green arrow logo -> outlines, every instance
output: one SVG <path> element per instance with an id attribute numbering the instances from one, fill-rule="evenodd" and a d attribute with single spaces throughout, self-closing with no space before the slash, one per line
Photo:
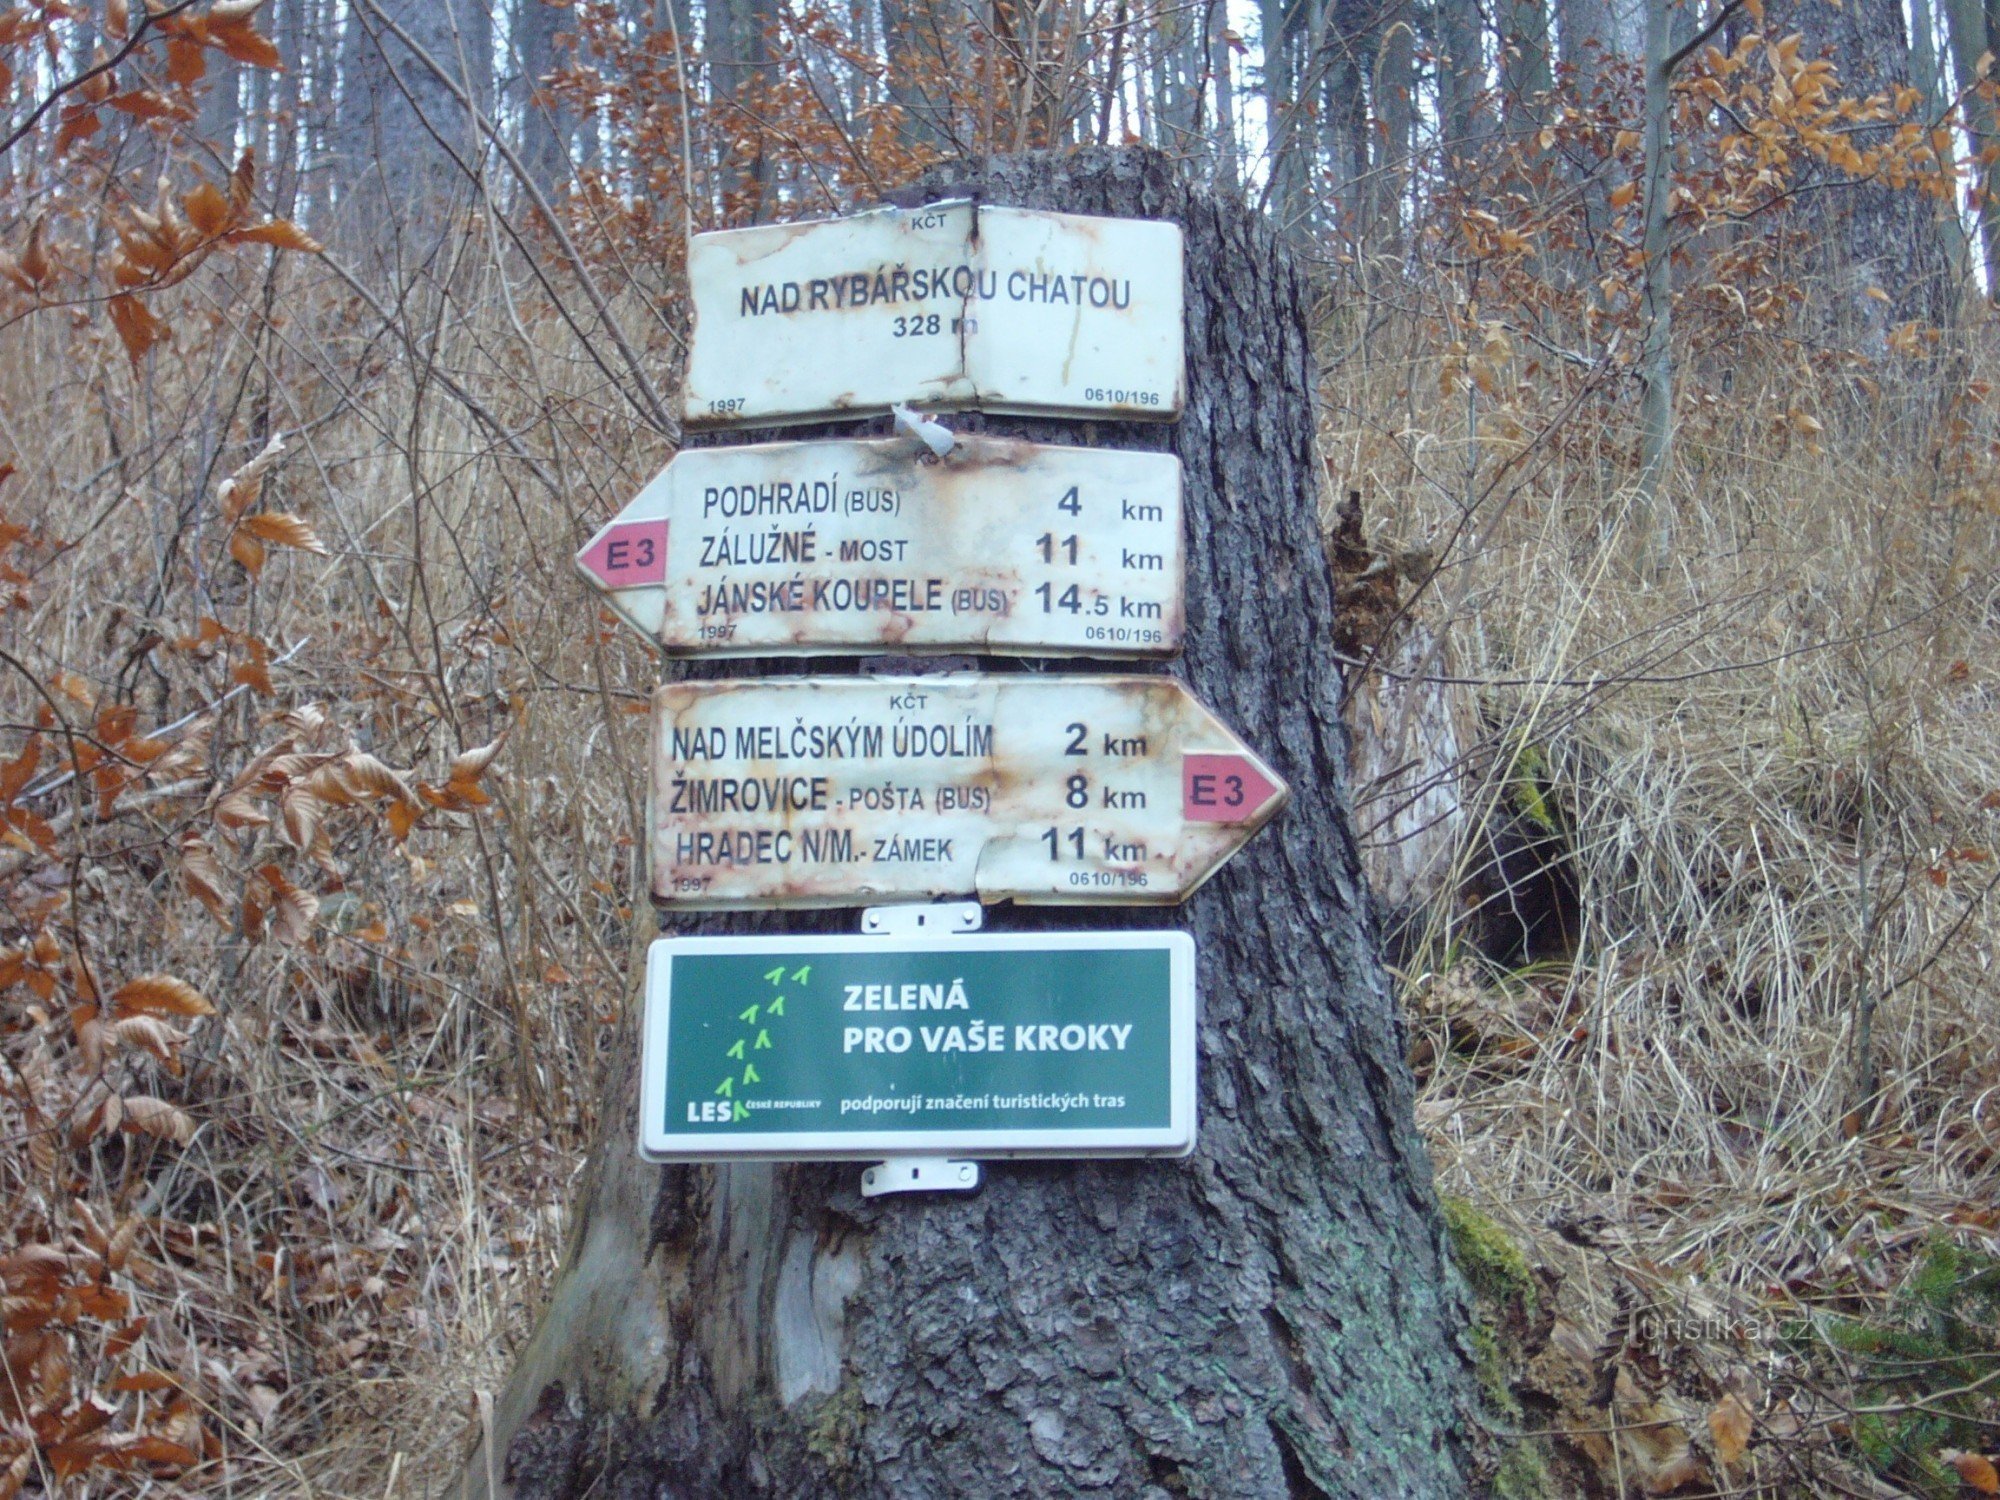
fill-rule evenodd
<path id="1" fill-rule="evenodd" d="M 739 1038 L 727 1051 L 726 1056 L 739 1061 L 743 1059 L 745 1051 L 745 1042 Z"/>
<path id="2" fill-rule="evenodd" d="M 767 1050 L 773 1046 L 768 1030 L 761 1029 L 753 1045 L 753 1050 Z"/>
<path id="3" fill-rule="evenodd" d="M 767 1007 L 767 1014 L 771 1016 L 778 1016 L 782 1017 L 785 1013 L 786 997 L 781 995 L 774 998 Z"/>
<path id="4" fill-rule="evenodd" d="M 792 982 L 801 985 L 808 984 L 811 966 L 807 965 L 800 968 L 792 974 Z"/>
<path id="5" fill-rule="evenodd" d="M 740 1020 L 752 1025 L 756 1024 L 760 1010 L 760 1006 L 753 1003 L 738 1015 Z"/>
<path id="6" fill-rule="evenodd" d="M 742 1082 L 745 1086 L 762 1081 L 753 1064 L 746 1064 L 742 1077 Z"/>
<path id="7" fill-rule="evenodd" d="M 732 1123 L 744 1121 L 749 1117 L 749 1113 L 741 1101 L 733 1102 Z"/>
<path id="8" fill-rule="evenodd" d="M 764 978 L 774 986 L 781 982 L 784 972 L 782 965 L 765 973 Z"/>
<path id="9" fill-rule="evenodd" d="M 732 1078 L 726 1076 L 713 1091 L 717 1095 L 728 1097 L 733 1097 L 734 1089 L 734 1082 Z"/>

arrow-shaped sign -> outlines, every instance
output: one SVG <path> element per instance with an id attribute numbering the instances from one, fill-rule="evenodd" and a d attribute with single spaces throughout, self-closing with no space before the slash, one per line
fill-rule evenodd
<path id="1" fill-rule="evenodd" d="M 683 451 L 576 556 L 579 568 L 633 628 L 671 654 L 739 655 L 967 651 L 1121 657 L 1169 655 L 1178 648 L 1184 614 L 1180 463 L 1167 454 L 1052 446 L 966 435 L 940 460 L 909 439 L 804 442 Z"/>
<path id="2" fill-rule="evenodd" d="M 586 576 L 606 589 L 615 590 L 661 586 L 667 574 L 669 523 L 665 517 L 615 521 L 601 529 L 576 559 Z"/>
<path id="3" fill-rule="evenodd" d="M 953 674 L 922 678 L 743 679 L 670 684 L 654 695 L 651 852 L 653 896 L 664 905 L 695 908 L 852 906 L 953 895 L 1028 902 L 1173 903 L 1183 900 L 1279 810 L 1288 794 L 1283 782 L 1178 682 L 1165 677 Z"/>

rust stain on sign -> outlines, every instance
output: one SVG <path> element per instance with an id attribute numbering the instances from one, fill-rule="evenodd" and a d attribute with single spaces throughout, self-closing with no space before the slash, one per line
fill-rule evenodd
<path id="1" fill-rule="evenodd" d="M 763 424 L 884 410 L 893 404 L 1169 420 L 1180 416 L 1183 399 L 1183 242 L 1179 226 L 1162 221 L 1097 218 L 950 201 L 915 210 L 883 209 L 842 219 L 697 234 L 688 255 L 695 320 L 683 400 L 689 428 Z"/>
<path id="2" fill-rule="evenodd" d="M 963 651 L 1120 657 L 1169 655 L 1179 647 L 1184 613 L 1180 462 L 1169 454 L 1046 446 L 1013 439 L 966 436 L 940 460 L 906 439 L 807 442 L 685 450 L 578 553 L 578 566 L 628 623 L 671 655 Z"/>
<path id="3" fill-rule="evenodd" d="M 1279 810 L 1289 793 L 1277 776 L 1178 682 L 1164 677 L 951 674 L 922 678 L 758 679 L 670 684 L 655 693 L 649 849 L 653 898 L 665 906 L 702 909 L 853 906 L 954 895 L 1038 903 L 1172 904 L 1184 899 Z"/>

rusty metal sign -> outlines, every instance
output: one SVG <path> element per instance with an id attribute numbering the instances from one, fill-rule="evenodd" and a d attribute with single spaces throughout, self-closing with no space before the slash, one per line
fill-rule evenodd
<path id="1" fill-rule="evenodd" d="M 650 826 L 651 887 L 656 902 L 678 908 L 839 907 L 959 895 L 1037 903 L 1173 904 L 1182 901 L 1275 814 L 1289 795 L 1281 780 L 1179 682 L 1165 677 L 947 674 L 932 677 L 751 679 L 676 683 L 655 691 Z"/>
<path id="2" fill-rule="evenodd" d="M 895 402 L 939 409 L 967 408 L 1167 420 L 1179 417 L 1183 400 L 1183 240 L 1179 226 L 1163 221 L 1101 218 L 948 201 L 913 210 L 882 209 L 841 219 L 723 231 L 692 237 L 688 270 L 695 316 L 684 390 L 684 418 L 689 428 L 767 424 L 887 410 Z"/>
<path id="3" fill-rule="evenodd" d="M 579 568 L 627 623 L 667 653 L 721 655 L 968 651 L 1121 657 L 1170 655 L 1181 643 L 1184 579 L 1180 461 L 1167 454 L 1061 447 L 965 435 L 940 459 L 907 439 L 806 442 L 683 451 L 576 556 Z"/>

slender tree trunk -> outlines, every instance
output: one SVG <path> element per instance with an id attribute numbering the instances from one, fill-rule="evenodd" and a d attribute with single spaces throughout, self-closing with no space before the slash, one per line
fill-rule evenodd
<path id="1" fill-rule="evenodd" d="M 1936 13 L 1930 0 L 1911 0 L 1912 33 L 1910 63 L 1913 84 L 1923 92 L 1926 121 L 1944 120 L 1950 101 L 1945 85 L 1936 40 Z M 1953 283 L 1964 285 L 1970 273 L 1970 248 L 1955 196 L 1950 201 L 1932 206 L 1941 233 Z M 1956 181 L 1956 146 L 1947 146 L 1944 164 Z"/>
<path id="2" fill-rule="evenodd" d="M 999 908 L 989 925 L 1010 930 L 1188 926 L 1198 940 L 1202 991 L 1200 1146 L 1187 1162 L 992 1163 L 979 1196 L 862 1200 L 853 1164 L 653 1168 L 635 1160 L 633 1048 L 621 1056 L 562 1274 L 494 1414 L 495 1447 L 472 1458 L 463 1491 L 484 1493 L 488 1471 L 513 1496 L 1162 1496 L 1441 1496 L 1468 1493 L 1466 1422 L 1474 1388 L 1463 1313 L 1414 1122 L 1404 1039 L 1380 970 L 1346 803 L 1347 752 L 1329 631 L 1334 599 L 1313 497 L 1320 488 L 1304 278 L 1253 213 L 1187 183 L 1159 153 L 1092 150 L 949 164 L 923 181 L 926 193 L 975 179 L 988 202 L 1178 219 L 1188 233 L 1188 406 L 1172 427 L 988 419 L 986 431 L 1176 451 L 1186 467 L 1189 520 L 1187 651 L 1175 668 L 1292 781 L 1294 804 L 1177 913 Z M 707 930 L 853 931 L 854 913 L 711 919 Z"/>
<path id="3" fill-rule="evenodd" d="M 775 186 L 775 164 L 768 148 L 765 94 L 772 72 L 769 31 L 776 19 L 775 0 L 721 0 L 706 7 L 704 21 L 712 115 L 719 129 L 720 150 L 716 174 L 739 222 L 762 222 L 769 211 Z M 738 149 L 737 141 L 748 141 L 747 149 Z"/>
<path id="4" fill-rule="evenodd" d="M 1224 34 L 1229 18 L 1221 0 L 1209 0 L 1205 16 L 1208 45 L 1209 69 L 1212 76 L 1216 105 L 1213 133 L 1216 184 L 1225 192 L 1234 193 L 1239 186 L 1238 145 L 1235 118 L 1235 93 L 1233 85 L 1233 56 L 1231 44 Z"/>
<path id="5" fill-rule="evenodd" d="M 1505 27 L 1502 39 L 1502 86 L 1509 129 L 1517 135 L 1532 134 L 1545 114 L 1544 101 L 1553 83 L 1552 51 L 1548 11 L 1540 0 L 1510 0 L 1504 9 Z"/>
<path id="6" fill-rule="evenodd" d="M 1642 380 L 1640 477 L 1634 517 L 1635 555 L 1641 576 L 1651 579 L 1658 573 L 1671 547 L 1671 512 L 1661 499 L 1671 462 L 1673 433 L 1672 290 L 1670 219 L 1672 176 L 1670 122 L 1672 37 L 1669 0 L 1646 0 L 1643 226 L 1643 339 L 1640 362 Z"/>
<path id="7" fill-rule="evenodd" d="M 1949 36 L 1959 91 L 1974 90 L 1979 81 L 1979 60 L 1992 49 L 1988 15 L 1980 0 L 1946 0 Z M 1977 221 L 1989 292 L 2000 287 L 2000 158 L 1986 165 L 1973 167 L 1976 185 L 1981 189 L 1977 209 Z M 1972 160 L 1979 163 L 1983 146 L 2000 140 L 2000 116 L 1990 99 L 1977 91 L 1967 95 L 1965 106 L 1968 126 L 1972 133 Z"/>
<path id="8" fill-rule="evenodd" d="M 1619 54 L 1619 41 L 1609 0 L 1556 0 L 1557 55 L 1561 64 L 1570 74 L 1579 97 L 1587 103 L 1594 99 L 1604 76 L 1604 61 Z"/>
<path id="9" fill-rule="evenodd" d="M 1438 117 L 1444 156 L 1448 162 L 1456 156 L 1469 155 L 1476 138 L 1476 102 L 1485 85 L 1485 67 L 1480 9 L 1475 0 L 1437 0 L 1434 13 L 1439 53 L 1437 61 Z"/>
<path id="10" fill-rule="evenodd" d="M 547 94 L 545 81 L 564 61 L 558 56 L 556 38 L 569 11 L 542 0 L 516 0 L 512 30 L 515 77 L 513 81 L 514 106 L 519 116 L 520 153 L 523 165 L 543 195 L 552 197 L 559 185 L 568 181 L 572 118 Z"/>
<path id="11" fill-rule="evenodd" d="M 1370 132 L 1376 147 L 1370 194 L 1375 252 L 1400 257 L 1402 246 L 1402 206 L 1410 173 L 1416 82 L 1414 8 L 1408 0 L 1391 0 L 1385 11 L 1386 26 L 1380 36 L 1371 97 L 1378 129 Z"/>
<path id="12" fill-rule="evenodd" d="M 1294 228 L 1304 210 L 1306 174 L 1301 160 L 1297 82 L 1293 59 L 1307 0 L 1260 0 L 1263 65 L 1262 72 L 1269 165 L 1268 199 L 1282 228 Z"/>

